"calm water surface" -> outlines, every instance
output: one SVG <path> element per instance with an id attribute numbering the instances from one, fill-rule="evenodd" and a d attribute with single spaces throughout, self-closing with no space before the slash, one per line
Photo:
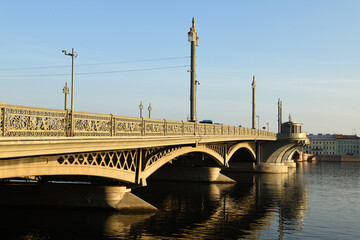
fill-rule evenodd
<path id="1" fill-rule="evenodd" d="M 31 240 L 50 239 L 360 239 L 360 163 L 306 163 L 298 165 L 298 169 L 288 174 L 268 175 L 239 174 L 231 176 L 239 182 L 235 184 L 164 183 L 149 183 L 148 187 L 136 191 L 137 195 L 160 209 L 158 213 L 151 215 L 124 215 L 107 211 L 52 209 L 0 208 L 0 239 L 27 239 Z"/>

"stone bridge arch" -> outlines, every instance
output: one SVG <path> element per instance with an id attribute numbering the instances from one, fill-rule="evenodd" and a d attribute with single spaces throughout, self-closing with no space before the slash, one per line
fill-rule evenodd
<path id="1" fill-rule="evenodd" d="M 283 162 L 287 162 L 294 161 L 293 157 L 294 157 L 295 154 L 300 154 L 299 149 L 300 147 L 296 145 L 291 148 L 285 153 L 283 158 Z"/>
<path id="2" fill-rule="evenodd" d="M 295 145 L 290 143 L 290 144 L 281 145 L 281 146 L 274 149 L 269 157 L 262 160 L 264 161 L 261 162 L 270 163 L 274 163 L 279 164 L 284 162 L 285 161 L 283 160 L 288 158 L 291 151 L 288 150 L 292 149 Z"/>
<path id="3" fill-rule="evenodd" d="M 296 162 L 301 160 L 302 156 L 302 153 L 300 149 L 296 149 L 298 150 L 296 151 L 292 154 L 291 159 L 292 160 Z"/>
<path id="4" fill-rule="evenodd" d="M 255 151 L 256 151 L 255 147 L 255 143 L 245 142 L 240 142 L 230 147 L 227 154 L 226 153 L 225 162 L 226 166 L 228 166 L 230 160 L 238 150 L 242 149 L 246 149 L 254 161 L 256 160 L 256 155 Z"/>
<path id="5" fill-rule="evenodd" d="M 294 141 L 278 141 L 271 145 L 266 143 L 261 146 L 260 157 L 260 163 L 257 167 L 256 170 L 260 172 L 269 173 L 284 173 L 288 172 L 288 168 L 296 167 L 296 164 L 293 159 L 294 154 L 298 152 L 300 147 L 301 147 L 301 143 Z"/>

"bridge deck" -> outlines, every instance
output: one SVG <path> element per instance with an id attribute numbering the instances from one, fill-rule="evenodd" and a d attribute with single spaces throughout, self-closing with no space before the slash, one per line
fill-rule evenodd
<path id="1" fill-rule="evenodd" d="M 0 138 L 0 158 L 9 158 L 30 156 L 43 155 L 59 154 L 81 152 L 117 150 L 140 148 L 162 147 L 166 146 L 187 145 L 192 145 L 215 142 L 220 142 L 258 140 L 275 141 L 277 137 L 261 136 L 157 136 L 145 136 L 143 137 L 63 137 L 53 138 L 49 137 L 35 138 Z"/>
<path id="2" fill-rule="evenodd" d="M 7 158 L 65 153 L 141 148 L 156 147 L 217 142 L 222 142 L 248 140 L 265 140 L 272 141 L 276 140 L 276 134 L 266 131 L 241 127 L 208 124 L 192 122 L 140 118 L 120 116 L 112 114 L 100 114 L 81 112 L 74 112 L 73 114 L 69 111 L 0 104 L 0 158 Z"/>

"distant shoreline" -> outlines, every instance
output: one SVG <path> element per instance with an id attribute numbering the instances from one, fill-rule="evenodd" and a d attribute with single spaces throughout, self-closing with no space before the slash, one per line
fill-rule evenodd
<path id="1" fill-rule="evenodd" d="M 360 156 L 342 155 L 319 155 L 307 154 L 303 153 L 302 156 L 295 162 L 313 162 L 317 161 L 322 162 L 360 162 Z"/>

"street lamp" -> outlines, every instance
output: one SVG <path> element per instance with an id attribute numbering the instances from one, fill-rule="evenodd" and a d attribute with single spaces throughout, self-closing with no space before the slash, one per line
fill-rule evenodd
<path id="1" fill-rule="evenodd" d="M 61 51 L 64 53 L 64 54 L 72 57 L 72 75 L 71 92 L 71 111 L 75 110 L 74 109 L 74 57 L 75 59 L 78 55 L 74 50 L 74 48 L 72 48 L 72 53 L 68 53 L 64 50 Z"/>
<path id="2" fill-rule="evenodd" d="M 143 105 L 141 100 L 140 102 L 139 108 L 140 110 L 140 118 L 144 117 L 143 116 L 142 112 L 143 110 Z"/>
<path id="3" fill-rule="evenodd" d="M 189 121 L 192 122 L 196 122 L 196 85 L 200 83 L 196 80 L 196 46 L 198 46 L 199 37 L 197 36 L 197 32 L 195 26 L 195 18 L 193 18 L 192 23 L 192 27 L 191 27 L 189 32 L 188 33 L 188 41 L 191 42 L 191 67 L 190 74 L 191 72 L 190 79 L 190 117 Z"/>
<path id="4" fill-rule="evenodd" d="M 251 87 L 252 85 L 252 128 L 255 129 L 255 103 L 256 105 L 255 100 L 256 85 L 255 80 L 255 74 L 253 77 L 253 81 Z"/>
<path id="5" fill-rule="evenodd" d="M 148 112 L 149 110 L 149 120 L 151 117 L 151 112 L 152 110 L 151 103 L 149 103 Z"/>
<path id="6" fill-rule="evenodd" d="M 256 116 L 258 119 L 258 129 L 261 129 L 259 127 L 260 123 L 260 119 L 259 121 L 260 117 L 261 116 L 257 115 Z"/>
<path id="7" fill-rule="evenodd" d="M 64 110 L 67 110 L 68 100 L 67 96 L 69 93 L 69 87 L 67 85 L 67 81 L 66 84 L 64 88 L 63 87 L 63 92 L 65 95 L 65 103 Z"/>
<path id="8" fill-rule="evenodd" d="M 72 53 L 68 53 L 64 50 L 61 51 L 64 53 L 64 54 L 72 57 L 72 75 L 71 92 L 71 135 L 73 135 L 73 131 L 74 123 L 73 125 L 74 117 L 74 112 L 73 114 L 74 108 L 74 57 L 75 59 L 78 55 L 74 50 L 74 48 L 72 48 Z"/>

